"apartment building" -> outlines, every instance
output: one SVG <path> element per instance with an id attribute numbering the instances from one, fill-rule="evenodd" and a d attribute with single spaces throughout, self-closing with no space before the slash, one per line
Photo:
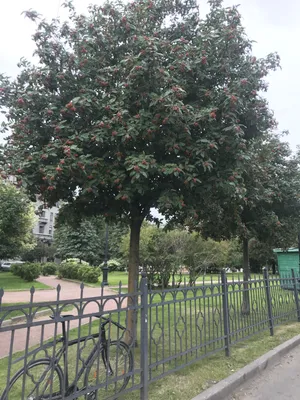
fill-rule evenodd
<path id="1" fill-rule="evenodd" d="M 42 240 L 40 241 L 51 243 L 53 239 L 54 235 L 55 224 L 55 220 L 58 214 L 60 205 L 58 202 L 55 207 L 49 208 L 43 208 L 43 202 L 38 200 L 34 203 L 33 203 L 37 217 L 36 223 L 33 229 L 33 233 L 37 239 Z M 3 182 L 8 182 L 14 184 L 16 183 L 16 178 L 13 176 L 8 176 Z"/>
<path id="2" fill-rule="evenodd" d="M 57 203 L 55 207 L 49 208 L 43 208 L 43 202 L 38 201 L 34 204 L 36 211 L 37 217 L 37 221 L 34 227 L 33 232 L 36 238 L 44 242 L 50 242 L 53 240 L 55 225 L 55 221 L 57 217 L 59 210 L 59 203 Z"/>

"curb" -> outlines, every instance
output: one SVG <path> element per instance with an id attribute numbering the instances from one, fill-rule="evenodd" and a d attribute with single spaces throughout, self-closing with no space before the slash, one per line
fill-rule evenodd
<path id="1" fill-rule="evenodd" d="M 198 395 L 191 400 L 222 400 L 231 394 L 243 384 L 253 378 L 266 369 L 272 366 L 291 350 L 300 344 L 300 335 L 298 335 L 293 338 L 280 345 L 241 369 Z"/>
<path id="2" fill-rule="evenodd" d="M 5 320 L 2 322 L 1 327 L 3 327 L 13 325 L 19 323 L 25 322 L 27 319 L 26 315 L 22 316 L 12 317 L 11 319 Z M 42 310 L 37 312 L 36 313 L 34 319 L 44 316 L 45 316 L 49 315 L 49 310 Z"/>
<path id="3" fill-rule="evenodd" d="M 82 282 L 84 284 L 84 287 L 88 287 L 96 289 L 99 288 L 101 289 L 101 286 L 98 287 L 96 286 L 91 285 L 91 284 L 79 281 L 80 280 L 76 280 L 65 278 L 60 278 L 56 277 L 56 279 L 59 281 L 60 280 L 68 282 L 76 283 L 80 285 L 81 285 Z M 59 285 L 59 282 L 58 283 Z"/>

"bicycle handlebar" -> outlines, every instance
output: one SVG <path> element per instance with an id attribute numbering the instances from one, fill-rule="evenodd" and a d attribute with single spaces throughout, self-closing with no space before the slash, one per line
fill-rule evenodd
<path id="1" fill-rule="evenodd" d="M 105 322 L 101 324 L 104 325 L 105 325 L 110 322 L 119 328 L 123 330 L 126 330 L 126 328 L 118 323 L 114 321 L 109 318 L 108 318 L 101 316 L 97 316 L 95 317 L 100 318 L 104 320 Z"/>

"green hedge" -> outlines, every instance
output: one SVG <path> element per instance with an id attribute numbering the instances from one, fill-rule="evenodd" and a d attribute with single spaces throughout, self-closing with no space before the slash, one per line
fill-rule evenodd
<path id="1" fill-rule="evenodd" d="M 15 275 L 16 275 L 20 277 L 26 281 L 31 282 L 38 278 L 40 276 L 42 268 L 41 269 L 41 264 L 37 263 L 26 263 L 22 264 L 12 264 L 10 271 Z"/>
<path id="2" fill-rule="evenodd" d="M 125 264 L 120 261 L 116 259 L 110 259 L 109 261 L 108 259 L 107 265 L 109 269 L 109 271 L 117 271 L 122 272 L 126 270 L 125 265 Z M 100 266 L 101 270 L 103 268 L 104 264 L 103 262 Z"/>
<path id="3" fill-rule="evenodd" d="M 101 272 L 100 268 L 96 267 L 92 267 L 85 264 L 84 265 L 80 264 L 75 264 L 72 262 L 70 263 L 65 263 L 60 265 L 58 269 L 58 274 L 59 278 L 73 279 L 78 280 L 89 283 L 97 283 L 101 274 Z"/>
<path id="4" fill-rule="evenodd" d="M 42 264 L 41 267 L 41 271 L 43 276 L 56 275 L 58 266 L 56 263 L 47 262 L 49 263 Z"/>

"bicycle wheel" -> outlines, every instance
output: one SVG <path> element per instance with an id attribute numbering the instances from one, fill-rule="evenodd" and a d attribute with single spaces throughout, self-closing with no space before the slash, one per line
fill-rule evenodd
<path id="1" fill-rule="evenodd" d="M 49 359 L 41 359 L 28 364 L 25 368 L 24 368 L 17 372 L 10 382 L 0 400 L 58 400 L 62 398 L 63 378 L 63 374 L 60 367 L 58 366 L 53 367 Z M 25 380 L 24 387 L 23 389 L 24 376 L 25 374 Z"/>
<path id="2" fill-rule="evenodd" d="M 129 347 L 126 343 L 119 341 L 111 341 L 107 347 L 104 346 L 95 354 L 87 367 L 85 378 L 85 388 L 91 387 L 91 391 L 95 386 L 102 384 L 104 386 L 91 392 L 86 396 L 86 400 L 98 400 L 123 391 L 126 387 L 130 379 L 129 373 L 133 371 L 133 358 L 132 353 Z"/>

